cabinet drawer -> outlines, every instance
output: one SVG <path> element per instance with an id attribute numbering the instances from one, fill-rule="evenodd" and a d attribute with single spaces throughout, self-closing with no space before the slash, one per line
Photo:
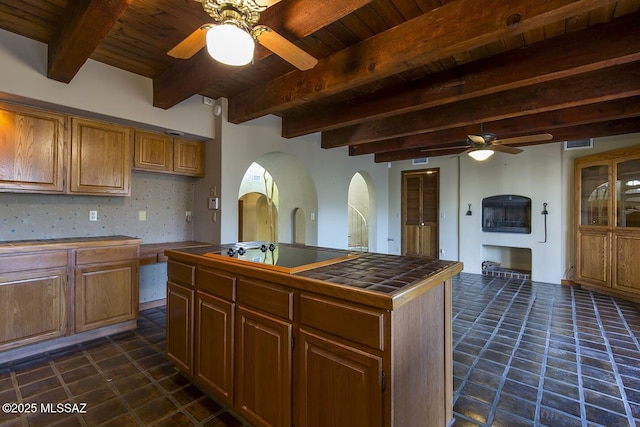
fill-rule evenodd
<path id="1" fill-rule="evenodd" d="M 195 266 L 174 261 L 168 261 L 167 268 L 167 273 L 169 281 L 180 284 L 191 286 L 195 286 Z"/>
<path id="2" fill-rule="evenodd" d="M 238 303 L 248 305 L 267 313 L 291 320 L 293 319 L 293 291 L 265 282 L 260 283 L 251 281 L 239 280 L 237 288 L 237 299 Z"/>
<path id="3" fill-rule="evenodd" d="M 235 290 L 236 278 L 206 269 L 198 268 L 196 274 L 196 281 L 197 289 L 219 297 L 234 301 L 235 299 Z"/>
<path id="4" fill-rule="evenodd" d="M 67 267 L 67 250 L 62 251 L 40 252 L 16 255 L 0 256 L 0 273 L 16 272 L 21 271 L 26 271 L 59 267 Z"/>
<path id="5" fill-rule="evenodd" d="M 137 259 L 139 249 L 137 245 L 123 245 L 125 246 L 108 247 L 94 248 L 78 249 L 76 252 L 76 264 L 81 265 L 95 263 L 111 262 L 116 261 L 128 261 Z"/>
<path id="6" fill-rule="evenodd" d="M 300 295 L 300 320 L 303 324 L 317 329 L 375 349 L 384 350 L 384 313 L 360 307 L 309 295 Z"/>

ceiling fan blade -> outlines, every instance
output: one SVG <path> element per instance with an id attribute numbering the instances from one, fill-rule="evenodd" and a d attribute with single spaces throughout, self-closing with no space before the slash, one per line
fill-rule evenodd
<path id="1" fill-rule="evenodd" d="M 470 150 L 472 149 L 467 146 L 469 145 L 459 145 L 455 146 L 446 146 L 427 148 L 423 148 L 419 151 L 424 152 L 440 151 L 447 150 L 452 150 L 466 148 Z"/>
<path id="2" fill-rule="evenodd" d="M 480 135 L 467 135 L 468 139 L 477 144 L 485 144 L 486 142 L 484 138 Z"/>
<path id="3" fill-rule="evenodd" d="M 502 144 L 500 145 L 508 144 L 525 143 L 530 142 L 545 141 L 553 139 L 553 135 L 547 133 L 545 134 L 540 134 L 507 138 L 493 141 L 493 144 Z"/>
<path id="4" fill-rule="evenodd" d="M 275 4 L 280 2 L 282 0 L 256 0 L 256 3 L 261 6 L 270 7 Z"/>
<path id="5" fill-rule="evenodd" d="M 168 55 L 179 59 L 189 59 L 204 47 L 206 46 L 206 37 L 207 31 L 210 27 L 210 24 L 205 24 L 197 29 L 174 47 L 167 52 Z"/>
<path id="6" fill-rule="evenodd" d="M 488 148 L 490 149 L 510 154 L 517 154 L 523 151 L 523 150 L 518 148 L 506 146 L 504 145 L 497 145 L 499 144 L 493 145 L 493 144 Z"/>
<path id="7" fill-rule="evenodd" d="M 317 64 L 318 60 L 285 38 L 268 27 L 263 25 L 259 25 L 254 28 L 254 33 L 258 42 L 265 47 L 302 71 L 312 69 Z"/>

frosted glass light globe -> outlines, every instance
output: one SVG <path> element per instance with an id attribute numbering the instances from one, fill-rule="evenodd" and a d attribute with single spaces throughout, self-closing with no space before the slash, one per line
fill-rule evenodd
<path id="1" fill-rule="evenodd" d="M 228 65 L 237 66 L 245 65 L 251 62 L 253 58 L 255 45 L 253 37 L 246 31 L 231 23 L 225 23 L 214 26 L 208 30 L 206 37 L 207 43 L 207 49 L 210 55 L 215 59 L 220 62 Z"/>

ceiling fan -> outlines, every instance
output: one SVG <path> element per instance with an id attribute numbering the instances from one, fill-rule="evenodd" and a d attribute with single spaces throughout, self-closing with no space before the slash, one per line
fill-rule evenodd
<path id="1" fill-rule="evenodd" d="M 300 70 L 307 70 L 313 68 L 318 60 L 267 26 L 258 24 L 262 12 L 281 0 L 194 0 L 202 3 L 203 9 L 212 17 L 214 22 L 201 26 L 168 52 L 170 56 L 182 59 L 189 59 L 206 45 L 211 57 L 225 64 L 238 66 L 248 64 L 253 58 L 253 54 L 256 41 Z"/>
<path id="2" fill-rule="evenodd" d="M 502 139 L 497 139 L 496 134 L 482 132 L 481 126 L 481 133 L 468 135 L 466 141 L 469 147 L 465 152 L 475 159 L 481 161 L 486 159 L 492 155 L 494 151 L 498 151 L 510 154 L 518 154 L 524 150 L 508 146 L 508 144 L 527 143 L 551 140 L 553 136 L 547 133 L 515 137 Z"/>
<path id="3" fill-rule="evenodd" d="M 541 141 L 547 141 L 553 139 L 552 135 L 547 133 L 515 137 L 502 139 L 498 139 L 496 135 L 492 133 L 483 132 L 481 124 L 480 134 L 467 134 L 466 145 L 428 148 L 424 148 L 420 151 L 425 152 L 447 150 L 453 150 L 461 148 L 468 148 L 460 154 L 467 153 L 473 158 L 480 161 L 485 160 L 489 157 L 496 151 L 512 154 L 517 154 L 524 151 L 518 148 L 508 146 L 508 144 L 531 143 Z"/>

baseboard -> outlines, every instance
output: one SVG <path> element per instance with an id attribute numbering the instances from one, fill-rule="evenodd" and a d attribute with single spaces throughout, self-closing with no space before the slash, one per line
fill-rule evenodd
<path id="1" fill-rule="evenodd" d="M 148 301 L 139 304 L 139 311 L 165 306 L 166 304 L 166 299 L 158 299 L 160 300 Z"/>
<path id="2" fill-rule="evenodd" d="M 96 329 L 66 336 L 55 338 L 32 344 L 23 346 L 0 352 L 0 365 L 11 362 L 15 362 L 40 354 L 56 350 L 76 344 L 134 329 L 137 327 L 137 320 L 132 320 Z"/>

